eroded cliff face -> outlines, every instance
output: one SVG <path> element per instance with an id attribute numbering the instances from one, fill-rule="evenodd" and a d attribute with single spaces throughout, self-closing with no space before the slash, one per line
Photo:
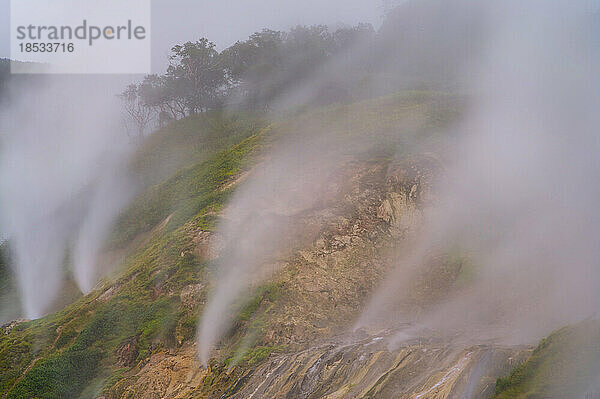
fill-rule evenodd
<path id="1" fill-rule="evenodd" d="M 397 331 L 386 331 L 376 336 L 368 336 L 357 333 L 330 340 L 301 351 L 274 355 L 258 366 L 229 369 L 217 366 L 206 370 L 196 362 L 194 345 L 186 346 L 176 353 L 164 353 L 153 355 L 145 366 L 134 377 L 135 381 L 122 381 L 120 386 L 114 386 L 113 392 L 121 391 L 118 397 L 133 398 L 178 398 L 201 397 L 218 398 L 223 397 L 244 398 L 391 398 L 483 399 L 493 396 L 496 379 L 524 361 L 531 351 L 525 347 L 506 347 L 490 345 L 468 346 L 436 337 L 399 340 Z"/>
<path id="2" fill-rule="evenodd" d="M 348 342 L 333 342 L 293 354 L 276 356 L 250 374 L 240 391 L 231 396 L 237 398 L 378 398 L 487 398 L 493 394 L 496 378 L 523 359 L 523 348 L 504 348 L 484 345 L 467 347 L 436 338 L 421 338 L 399 342 L 395 332 L 389 331 L 384 334 L 360 339 L 347 337 Z"/>
<path id="3" fill-rule="evenodd" d="M 202 368 L 196 359 L 196 344 L 181 341 L 181 346 L 155 354 L 129 371 L 108 393 L 110 398 L 344 398 L 484 398 L 492 395 L 496 378 L 521 361 L 527 352 L 522 348 L 506 348 L 489 344 L 476 346 L 465 344 L 455 337 L 444 337 L 431 332 L 405 332 L 413 327 L 406 325 L 383 331 L 354 330 L 354 323 L 391 266 L 404 241 L 418 230 L 431 199 L 430 186 L 433 176 L 441 171 L 439 161 L 423 155 L 401 163 L 385 158 L 359 162 L 347 162 L 335 172 L 336 177 L 316 207 L 271 216 L 294 218 L 294 230 L 287 233 L 294 244 L 269 259 L 275 273 L 267 284 L 277 287 L 277 295 L 261 298 L 248 315 L 237 321 L 218 349 L 208 368 Z M 438 258 L 418 276 L 419 283 L 404 304 L 406 313 L 417 313 L 453 289 L 453 283 L 460 270 L 446 260 Z M 209 231 L 196 231 L 194 241 L 197 253 L 217 259 L 223 246 L 222 238 Z M 203 308 L 207 286 L 198 284 L 183 288 L 180 302 L 191 308 Z"/>

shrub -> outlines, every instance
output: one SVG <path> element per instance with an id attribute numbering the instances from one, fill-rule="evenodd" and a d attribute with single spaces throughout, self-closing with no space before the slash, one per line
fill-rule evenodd
<path id="1" fill-rule="evenodd" d="M 7 397 L 11 399 L 49 398 L 73 398 L 78 396 L 88 383 L 95 377 L 102 354 L 98 349 L 79 349 L 71 348 L 61 353 L 51 356 L 37 362 L 34 366 L 14 388 Z"/>

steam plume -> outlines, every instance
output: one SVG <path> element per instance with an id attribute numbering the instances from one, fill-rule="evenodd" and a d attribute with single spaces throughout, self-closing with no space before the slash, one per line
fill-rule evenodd
<path id="1" fill-rule="evenodd" d="M 129 195 L 125 178 L 116 171 L 127 148 L 127 141 L 120 128 L 118 108 L 111 88 L 119 87 L 114 80 L 86 77 L 43 77 L 32 78 L 14 79 L 11 83 L 11 102 L 2 110 L 0 156 L 0 192 L 2 229 L 13 245 L 17 276 L 25 313 L 28 318 L 35 318 L 44 314 L 52 303 L 61 285 L 67 248 L 74 244 L 74 275 L 81 290 L 88 293 L 97 281 L 94 258 L 101 245 L 111 221 Z"/>
<path id="2" fill-rule="evenodd" d="M 470 253 L 477 270 L 476 283 L 437 307 L 419 322 L 441 330 L 460 331 L 481 338 L 497 338 L 512 342 L 530 342 L 543 336 L 559 326 L 597 314 L 600 283 L 598 263 L 599 215 L 595 205 L 599 201 L 598 115 L 599 107 L 597 67 L 597 50 L 590 34 L 593 28 L 589 4 L 561 1 L 505 2 L 487 5 L 494 16 L 490 21 L 491 35 L 480 63 L 481 72 L 470 88 L 473 100 L 463 126 L 464 136 L 457 149 L 455 163 L 438 187 L 439 208 L 431 212 L 429 221 L 419 238 L 421 242 L 407 259 L 401 259 L 396 270 L 365 312 L 361 323 L 368 325 L 379 317 L 404 317 L 393 311 L 390 299 L 402 295 L 398 287 L 407 284 L 409 264 L 424 265 L 427 255 L 458 244 Z"/>
<path id="3" fill-rule="evenodd" d="M 435 190 L 439 205 L 430 212 L 412 250 L 399 263 L 366 310 L 358 324 L 369 325 L 385 320 L 406 321 L 407 316 L 392 306 L 429 255 L 458 245 L 469 252 L 478 268 L 476 282 L 423 317 L 418 322 L 440 329 L 477 333 L 478 337 L 498 337 L 513 342 L 534 340 L 559 325 L 593 315 L 597 310 L 600 276 L 598 266 L 598 211 L 600 169 L 597 136 L 599 96 L 597 70 L 597 44 L 590 36 L 593 26 L 590 4 L 561 1 L 503 2 L 457 0 L 409 2 L 399 8 L 425 27 L 406 28 L 396 57 L 389 47 L 399 38 L 395 29 L 382 29 L 376 50 L 359 47 L 346 59 L 360 60 L 365 57 L 381 71 L 398 73 L 393 87 L 448 87 L 468 93 L 471 100 L 461 126 L 462 137 L 447 156 L 453 160 Z M 250 178 L 232 201 L 231 208 L 255 217 L 241 217 L 222 226 L 221 230 L 230 241 L 246 234 L 233 253 L 224 257 L 216 286 L 203 315 L 198 338 L 201 359 L 205 362 L 229 324 L 227 309 L 248 290 L 248 280 L 256 280 L 265 258 L 285 246 L 280 233 L 288 221 L 273 223 L 261 215 L 278 208 L 273 197 L 289 201 L 297 187 L 279 182 L 296 181 L 310 197 L 318 197 L 323 187 L 319 173 L 298 179 L 297 157 L 306 157 L 306 163 L 331 166 L 337 161 L 327 149 L 296 146 L 293 152 L 273 150 L 273 163 L 265 168 L 267 178 Z M 288 105 L 311 98 L 309 81 L 301 90 L 286 93 L 279 102 Z M 344 68 L 332 63 L 311 79 L 313 87 Z M 331 130 L 344 125 L 344 114 L 329 123 Z M 371 94 L 382 92 L 381 82 L 374 82 Z M 332 134 L 326 129 L 316 133 L 322 138 Z M 441 20 L 444 28 L 429 29 Z M 316 137 L 307 133 L 306 141 Z"/>

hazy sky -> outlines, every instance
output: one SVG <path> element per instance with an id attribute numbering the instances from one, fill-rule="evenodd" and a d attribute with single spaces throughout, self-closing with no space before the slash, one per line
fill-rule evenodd
<path id="1" fill-rule="evenodd" d="M 206 37 L 215 42 L 221 49 L 263 28 L 283 30 L 298 24 L 355 24 L 359 22 L 369 22 L 377 27 L 381 23 L 384 10 L 384 5 L 396 0 L 212 0 L 152 0 L 152 23 L 153 69 L 159 69 L 165 65 L 168 51 L 172 45 L 186 41 Z M 10 14 L 9 9 L 10 0 L 0 0 L 0 57 L 8 57 L 10 52 L 9 39 Z"/>

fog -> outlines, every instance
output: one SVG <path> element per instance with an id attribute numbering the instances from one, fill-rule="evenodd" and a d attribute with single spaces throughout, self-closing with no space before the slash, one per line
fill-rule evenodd
<path id="1" fill-rule="evenodd" d="M 411 329 L 398 334 L 398 341 L 432 331 L 464 338 L 467 342 L 532 343 L 563 325 L 598 316 L 600 296 L 600 213 L 600 166 L 598 130 L 600 114 L 598 16 L 598 1 L 542 1 L 414 0 L 403 3 L 379 32 L 376 43 L 358 43 L 276 98 L 276 112 L 313 107 L 323 88 L 333 80 L 355 90 L 353 66 L 364 65 L 377 77 L 362 83 L 359 99 L 405 89 L 421 89 L 457 93 L 468 99 L 458 124 L 446 133 L 444 169 L 434 183 L 432 205 L 426 208 L 423 220 L 393 260 L 393 266 L 356 321 L 355 327 L 373 330 L 395 328 L 410 323 Z M 122 125 L 119 104 L 115 97 L 127 79 L 85 77 L 37 77 L 36 86 L 12 86 L 16 95 L 0 112 L 0 236 L 10 239 L 25 317 L 38 318 L 50 310 L 60 291 L 66 274 L 71 273 L 83 294 L 91 291 L 107 266 L 97 262 L 116 216 L 132 197 L 135 186 L 124 171 L 131 146 Z M 399 159 L 408 147 L 419 150 L 426 140 L 400 123 L 392 130 L 372 132 L 375 137 L 344 133 L 353 115 L 341 112 L 325 121 L 309 121 L 270 140 L 256 167 L 243 177 L 219 220 L 218 232 L 226 244 L 215 264 L 211 292 L 201 315 L 197 338 L 200 361 L 206 365 L 232 326 L 233 318 L 253 289 L 279 271 L 284 259 L 306 240 L 297 217 L 334 198 L 331 188 L 343 182 L 335 170 L 375 146 L 403 144 Z M 286 29 L 295 24 L 377 23 L 388 3 L 372 1 L 337 2 L 295 2 L 284 5 L 265 0 L 258 2 L 155 2 L 153 12 L 153 70 L 164 70 L 168 49 L 175 43 L 206 36 L 222 49 L 261 28 Z M 400 304 L 432 255 L 447 255 L 454 250 L 468 255 L 472 277 L 465 285 L 417 314 L 409 311 Z M 280 113 L 269 114 L 277 131 L 281 126 Z"/>
<path id="2" fill-rule="evenodd" d="M 318 205 L 335 199 L 336 187 L 342 183 L 340 175 L 336 169 L 355 154 L 368 148 L 364 141 L 355 139 L 349 143 L 343 143 L 339 137 L 333 137 L 324 130 L 322 120 L 306 123 L 301 130 L 290 129 L 286 138 L 276 143 L 268 155 L 240 184 L 229 204 L 224 211 L 224 220 L 219 227 L 219 232 L 227 244 L 216 262 L 217 274 L 211 296 L 202 314 L 198 335 L 198 347 L 200 360 L 203 364 L 207 363 L 215 346 L 231 326 L 231 314 L 238 311 L 254 288 L 279 270 L 285 257 L 291 255 L 293 250 L 310 243 L 310 234 L 306 234 L 307 226 L 297 217 L 309 212 Z"/>
<path id="3" fill-rule="evenodd" d="M 131 148 L 127 135 L 123 130 L 120 105 L 115 97 L 133 77 L 65 76 L 13 79 L 9 88 L 10 100 L 0 108 L 0 209 L 1 237 L 9 239 L 14 253 L 14 263 L 22 304 L 26 318 L 37 318 L 49 311 L 60 292 L 66 275 L 72 275 L 82 293 L 90 292 L 108 265 L 97 265 L 99 254 L 116 216 L 134 193 L 133 184 L 124 172 L 128 152 Z M 393 6 L 394 2 L 366 1 L 318 3 L 294 2 L 282 7 L 280 3 L 267 0 L 253 3 L 233 1 L 223 3 L 180 1 L 174 2 L 152 1 L 153 15 L 152 33 L 153 69 L 162 72 L 168 63 L 168 51 L 175 44 L 205 36 L 216 42 L 221 49 L 263 28 L 286 29 L 297 24 L 325 24 L 335 26 L 367 22 L 379 25 L 385 9 Z M 0 4 L 2 24 L 0 57 L 9 57 L 9 0 L 1 0 Z"/>
<path id="4" fill-rule="evenodd" d="M 11 100 L 2 106 L 0 124 L 0 224 L 3 236 L 10 240 L 23 309 L 27 318 L 37 318 L 49 311 L 57 297 L 69 267 L 82 293 L 88 293 L 96 283 L 100 274 L 95 262 L 114 218 L 133 192 L 121 167 L 129 146 L 128 136 L 123 132 L 116 91 L 123 85 L 123 79 L 91 77 L 49 77 L 38 76 L 11 80 L 8 94 Z"/>
<path id="5" fill-rule="evenodd" d="M 402 272 L 424 264 L 428 255 L 460 247 L 468 253 L 475 266 L 475 283 L 445 303 L 440 304 L 417 322 L 437 330 L 459 332 L 479 338 L 493 338 L 512 343 L 531 343 L 560 326 L 597 315 L 600 286 L 598 260 L 599 216 L 595 206 L 599 199 L 598 106 L 597 48 L 591 34 L 591 14 L 588 5 L 568 2 L 535 2 L 531 3 L 505 2 L 493 5 L 489 43 L 481 56 L 480 69 L 471 89 L 473 97 L 461 129 L 465 133 L 456 150 L 455 161 L 438 184 L 436 196 L 441 203 L 429 212 L 427 222 L 416 238 L 419 243 L 406 257 L 400 259 L 392 279 L 388 280 L 365 312 L 361 324 L 395 315 L 390 298 L 401 297 L 403 285 L 411 274 Z"/>
<path id="6" fill-rule="evenodd" d="M 36 75 L 30 84 L 20 84 L 30 78 L 13 79 L 9 88 L 11 99 L 1 108 L 0 131 L 0 209 L 1 237 L 10 239 L 23 309 L 27 318 L 37 318 L 49 311 L 60 292 L 66 275 L 72 275 L 82 293 L 89 293 L 108 266 L 97 264 L 99 254 L 116 216 L 134 193 L 133 184 L 124 172 L 127 154 L 131 147 L 123 128 L 119 102 L 115 97 L 133 77 L 65 76 L 42 77 Z M 263 28 L 286 29 L 297 24 L 347 25 L 366 21 L 378 25 L 386 8 L 394 2 L 367 1 L 314 3 L 295 2 L 285 5 L 268 0 L 257 2 L 194 2 L 190 1 L 166 2 L 157 0 L 152 2 L 153 14 L 152 34 L 153 70 L 163 71 L 168 62 L 168 51 L 175 44 L 205 36 L 216 42 L 221 49 Z M 9 57 L 9 0 L 1 0 L 0 5 L 3 30 L 0 42 L 0 57 Z"/>
<path id="7" fill-rule="evenodd" d="M 424 223 L 412 236 L 410 249 L 398 257 L 392 270 L 357 321 L 356 327 L 387 328 L 411 322 L 414 326 L 410 333 L 418 335 L 425 329 L 466 337 L 472 342 L 490 339 L 505 343 L 532 343 L 562 325 L 597 316 L 600 297 L 599 238 L 600 163 L 597 131 L 600 102 L 598 86 L 598 29 L 592 17 L 598 3 L 562 1 L 503 2 L 458 0 L 449 2 L 412 2 L 404 8 L 406 22 L 417 13 L 415 33 L 399 53 L 366 51 L 363 47 L 356 48 L 350 58 L 378 55 L 375 61 L 382 70 L 398 73 L 398 82 L 408 88 L 419 80 L 427 87 L 446 87 L 468 95 L 468 104 L 457 129 L 460 138 L 445 156 L 449 161 L 434 187 L 435 206 L 427 209 Z M 236 248 L 218 261 L 219 275 L 201 319 L 198 340 L 201 361 L 206 362 L 230 325 L 231 307 L 269 273 L 263 274 L 267 259 L 288 245 L 281 232 L 292 227 L 293 219 L 264 217 L 266 213 L 287 214 L 278 204 L 298 199 L 301 210 L 325 194 L 324 173 L 301 174 L 312 165 L 322 171 L 332 170 L 344 160 L 335 149 L 322 146 L 300 145 L 290 138 L 272 147 L 267 160 L 254 177 L 248 178 L 233 198 L 220 231 Z M 474 267 L 474 277 L 465 288 L 417 316 L 397 307 L 408 287 L 432 254 L 445 254 L 457 248 L 467 254 Z M 335 71 L 343 71 L 342 65 L 328 65 L 300 90 L 286 93 L 280 101 L 295 105 L 312 97 L 307 94 Z M 324 140 L 345 123 L 346 114 L 336 121 L 327 121 L 332 129 L 315 131 L 309 126 L 301 133 L 306 141 Z M 349 139 L 344 154 L 357 154 L 361 148 L 360 142 Z M 383 43 L 394 43 L 398 30 L 381 31 Z M 440 82 L 438 71 L 453 82 Z"/>
<path id="8" fill-rule="evenodd" d="M 354 25 L 359 22 L 367 22 L 377 26 L 381 23 L 384 11 L 399 1 L 393 0 L 331 0 L 326 2 L 313 0 L 287 2 L 283 4 L 274 0 L 255 0 L 251 1 L 239 0 L 216 1 L 208 0 L 152 0 L 152 21 L 151 32 L 152 54 L 152 71 L 161 73 L 168 65 L 168 58 L 171 47 L 177 44 L 205 37 L 216 43 L 221 50 L 261 29 L 287 30 L 291 27 L 300 24 L 307 25 L 316 24 L 333 25 Z M 9 8 L 10 0 L 0 0 L 0 58 L 9 58 L 10 46 L 9 35 L 10 17 Z"/>

